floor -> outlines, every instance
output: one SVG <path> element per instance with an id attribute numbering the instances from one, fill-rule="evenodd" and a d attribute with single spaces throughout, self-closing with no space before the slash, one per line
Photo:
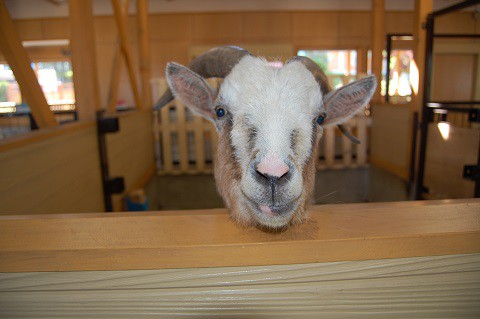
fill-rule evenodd
<path id="1" fill-rule="evenodd" d="M 317 172 L 315 190 L 313 198 L 315 204 L 351 203 L 358 202 L 370 202 L 403 201 L 409 199 L 406 183 L 397 177 L 372 165 L 370 168 L 342 170 L 329 170 Z M 203 209 L 224 207 L 222 200 L 216 191 L 213 175 L 187 175 L 185 176 L 155 176 L 144 189 L 150 201 L 150 210 L 176 210 Z"/>

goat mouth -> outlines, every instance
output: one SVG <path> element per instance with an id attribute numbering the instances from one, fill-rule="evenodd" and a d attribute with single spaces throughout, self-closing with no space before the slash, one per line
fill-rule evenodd
<path id="1" fill-rule="evenodd" d="M 283 226 L 288 223 L 291 217 L 296 210 L 298 204 L 299 197 L 285 204 L 277 205 L 279 204 L 271 205 L 257 202 L 244 193 L 242 194 L 247 198 L 256 220 L 263 224 L 268 226 L 279 227 Z"/>

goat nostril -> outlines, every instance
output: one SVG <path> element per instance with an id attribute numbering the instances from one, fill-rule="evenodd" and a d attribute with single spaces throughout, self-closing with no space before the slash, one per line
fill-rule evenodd
<path id="1" fill-rule="evenodd" d="M 263 178 L 267 179 L 268 181 L 268 177 L 264 174 L 259 171 L 260 170 L 255 170 L 257 174 L 261 176 Z"/>
<path id="2" fill-rule="evenodd" d="M 286 177 L 290 170 L 287 170 L 284 174 L 279 177 L 279 179 L 281 179 L 286 178 Z"/>

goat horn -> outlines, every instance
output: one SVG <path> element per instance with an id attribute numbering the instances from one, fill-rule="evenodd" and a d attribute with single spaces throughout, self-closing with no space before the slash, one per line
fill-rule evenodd
<path id="1" fill-rule="evenodd" d="M 324 96 L 333 89 L 328 82 L 328 79 L 326 75 L 319 65 L 309 58 L 302 56 L 295 56 L 288 61 L 287 64 L 293 61 L 297 61 L 303 64 L 313 75 L 315 79 L 319 85 L 323 96 Z M 340 124 L 341 125 L 337 125 L 340 131 L 351 141 L 356 144 L 360 144 L 360 141 L 354 136 L 350 134 L 344 126 Z"/>
<path id="2" fill-rule="evenodd" d="M 251 54 L 246 50 L 236 46 L 221 46 L 212 49 L 193 59 L 187 67 L 204 78 L 211 78 L 215 77 L 220 78 L 225 78 L 231 71 L 236 64 L 245 56 Z M 160 109 L 174 99 L 174 97 L 170 89 L 167 89 L 164 93 L 154 105 L 154 109 Z"/>

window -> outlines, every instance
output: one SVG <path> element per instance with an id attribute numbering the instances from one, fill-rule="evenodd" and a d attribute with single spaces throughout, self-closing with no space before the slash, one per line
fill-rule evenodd
<path id="1" fill-rule="evenodd" d="M 0 113 L 11 113 L 15 111 L 15 105 L 20 104 L 22 100 L 19 86 L 15 79 L 13 72 L 8 65 L 4 64 L 0 64 Z"/>
<path id="2" fill-rule="evenodd" d="M 390 57 L 389 92 L 390 101 L 393 103 L 407 103 L 411 101 L 411 96 L 418 91 L 418 70 L 413 58 L 413 50 L 392 50 Z M 383 51 L 383 65 L 382 70 L 381 93 L 382 97 L 386 95 L 386 65 L 387 61 L 386 56 L 386 51 Z"/>
<path id="3" fill-rule="evenodd" d="M 299 50 L 297 55 L 301 56 L 305 56 L 311 59 L 321 66 L 328 78 L 333 88 L 337 88 L 349 83 L 355 79 L 357 75 L 357 50 Z"/>
<path id="4" fill-rule="evenodd" d="M 48 103 L 53 111 L 73 110 L 75 101 L 73 82 L 73 73 L 71 67 L 71 63 L 66 61 L 61 61 L 57 62 L 38 62 L 30 64 L 34 70 L 40 85 Z M 23 100 L 19 86 L 15 79 L 12 71 L 7 64 L 0 64 L 0 107 L 14 107 L 23 104 Z"/>

